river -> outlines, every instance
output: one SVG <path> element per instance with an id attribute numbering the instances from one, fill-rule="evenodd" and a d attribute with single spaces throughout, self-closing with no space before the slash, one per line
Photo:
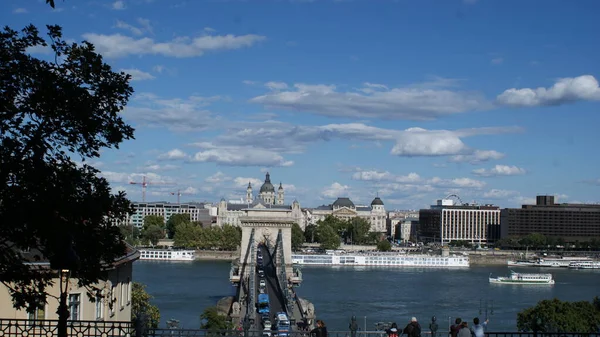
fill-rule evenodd
<path id="1" fill-rule="evenodd" d="M 600 270 L 542 269 L 553 274 L 556 281 L 554 286 L 497 285 L 488 283 L 488 275 L 503 276 L 510 272 L 509 267 L 487 266 L 474 266 L 468 269 L 434 269 L 367 267 L 303 267 L 303 284 L 297 290 L 298 295 L 314 303 L 318 318 L 324 320 L 331 331 L 347 329 L 350 317 L 356 315 L 362 328 L 366 321 L 367 330 L 373 330 L 375 322 L 396 322 L 401 326 L 406 325 L 412 316 L 416 316 L 425 330 L 432 316 L 436 316 L 441 330 L 446 329 L 450 317 L 461 317 L 471 323 L 474 316 L 484 318 L 486 302 L 488 307 L 489 331 L 516 331 L 516 316 L 518 311 L 534 305 L 540 300 L 556 298 L 569 301 L 584 300 L 589 301 L 600 293 Z M 229 282 L 230 263 L 226 262 L 169 262 L 139 261 L 134 264 L 134 280 L 146 284 L 148 293 L 154 297 L 152 302 L 160 308 L 162 327 L 165 321 L 172 318 L 180 320 L 180 327 L 192 329 L 199 328 L 200 322 L 199 316 L 206 307 L 215 305 L 220 298 L 235 294 L 235 289 Z M 518 268 L 514 270 L 525 272 L 541 272 L 538 268 Z"/>

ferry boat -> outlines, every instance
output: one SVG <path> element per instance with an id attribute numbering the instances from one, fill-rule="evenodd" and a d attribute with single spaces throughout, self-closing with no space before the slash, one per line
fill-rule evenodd
<path id="1" fill-rule="evenodd" d="M 292 254 L 292 263 L 296 265 L 313 265 L 336 266 L 375 266 L 408 267 L 469 267 L 469 260 L 468 256 L 448 256 L 446 257 L 430 255 L 417 255 L 390 253 L 354 254 L 350 253 L 344 254 L 335 253 L 331 254 L 306 254 L 304 255 Z"/>
<path id="2" fill-rule="evenodd" d="M 574 261 L 570 263 L 568 267 L 572 269 L 600 269 L 600 261 L 594 261 L 591 260 L 587 261 Z"/>
<path id="3" fill-rule="evenodd" d="M 161 249 L 139 249 L 140 253 L 140 260 L 170 261 L 193 261 L 195 258 L 195 250 L 183 250 Z"/>
<path id="4" fill-rule="evenodd" d="M 500 284 L 532 284 L 551 285 L 556 284 L 551 274 L 525 273 L 517 273 L 512 270 L 510 276 L 504 277 L 501 276 L 493 278 L 490 273 L 489 283 Z"/>
<path id="5" fill-rule="evenodd" d="M 571 263 L 576 262 L 581 262 L 590 260 L 586 257 L 564 257 L 562 258 L 539 258 L 535 260 L 511 260 L 507 261 L 507 266 L 511 266 L 540 267 L 544 267 L 565 268 L 569 267 Z"/>

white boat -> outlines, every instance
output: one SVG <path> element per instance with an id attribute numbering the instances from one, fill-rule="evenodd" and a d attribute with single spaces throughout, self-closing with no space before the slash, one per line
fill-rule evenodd
<path id="1" fill-rule="evenodd" d="M 170 261 L 193 261 L 195 258 L 195 250 L 183 250 L 161 249 L 139 249 L 140 253 L 140 260 Z"/>
<path id="2" fill-rule="evenodd" d="M 600 269 L 600 261 L 593 261 L 589 260 L 591 261 L 574 261 L 570 263 L 568 267 L 574 269 Z"/>
<path id="3" fill-rule="evenodd" d="M 370 266 L 415 267 L 469 267 L 469 260 L 468 256 L 452 256 L 444 257 L 436 255 L 417 255 L 390 253 L 358 253 L 354 254 L 350 253 L 344 254 L 335 253 L 331 254 L 306 254 L 304 255 L 292 254 L 292 263 L 298 265 L 313 265 L 336 266 Z"/>
<path id="4" fill-rule="evenodd" d="M 526 284 L 551 285 L 556 284 L 551 274 L 527 273 L 517 273 L 512 270 L 510 276 L 504 277 L 500 276 L 500 277 L 493 278 L 490 273 L 489 281 L 490 283 L 501 284 Z"/>
<path id="5" fill-rule="evenodd" d="M 535 261 L 527 260 L 508 260 L 507 263 L 508 266 L 512 266 L 517 267 L 521 266 L 526 267 L 532 267 L 537 266 L 537 265 Z"/>
<path id="6" fill-rule="evenodd" d="M 564 257 L 562 258 L 539 258 L 535 260 L 511 260 L 507 261 L 507 266 L 520 267 L 542 267 L 561 268 L 565 268 L 569 267 L 571 263 L 575 262 L 586 261 L 590 259 L 586 257 Z"/>

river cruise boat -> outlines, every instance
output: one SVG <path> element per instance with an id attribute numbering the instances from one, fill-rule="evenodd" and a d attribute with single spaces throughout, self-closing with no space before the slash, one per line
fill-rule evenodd
<path id="1" fill-rule="evenodd" d="M 195 250 L 182 250 L 160 249 L 139 249 L 140 253 L 140 260 L 168 261 L 193 261 L 195 258 Z"/>
<path id="2" fill-rule="evenodd" d="M 390 253 L 374 253 L 356 254 L 348 253 L 344 254 L 335 253 L 331 254 L 308 254 L 304 255 L 292 254 L 292 263 L 296 265 L 311 265 L 334 266 L 365 266 L 400 267 L 438 267 L 442 268 L 451 267 L 469 267 L 469 260 L 468 256 L 449 256 L 445 257 L 430 255 L 417 255 Z"/>
<path id="3" fill-rule="evenodd" d="M 551 274 L 527 273 L 517 273 L 512 270 L 510 275 L 505 277 L 503 276 L 493 278 L 490 273 L 489 281 L 490 283 L 499 284 L 528 284 L 551 285 L 556 284 Z"/>
<path id="4" fill-rule="evenodd" d="M 519 267 L 517 266 L 526 267 L 538 267 L 561 268 L 568 268 L 572 262 L 576 262 L 589 261 L 590 259 L 586 257 L 564 257 L 562 258 L 540 258 L 533 260 L 511 260 L 507 261 L 507 266 Z"/>
<path id="5" fill-rule="evenodd" d="M 591 260 L 587 261 L 574 261 L 569 264 L 569 268 L 574 269 L 600 269 L 600 261 L 594 261 Z"/>

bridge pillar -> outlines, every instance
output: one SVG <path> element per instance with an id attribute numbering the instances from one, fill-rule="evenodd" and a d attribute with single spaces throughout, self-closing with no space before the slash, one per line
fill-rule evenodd
<path id="1" fill-rule="evenodd" d="M 257 247 L 261 243 L 265 244 L 268 242 L 270 247 L 275 247 L 279 230 L 281 230 L 283 238 L 284 259 L 286 262 L 286 274 L 291 276 L 293 273 L 292 263 L 291 234 L 292 225 L 297 222 L 288 217 L 283 217 L 279 218 L 273 217 L 260 217 L 242 216 L 240 219 L 242 231 L 241 250 L 243 253 L 250 244 L 251 232 L 254 228 L 254 239 Z M 246 260 L 244 256 L 240 256 L 239 265 L 242 266 Z M 244 268 L 246 274 L 250 268 Z M 255 250 L 250 254 L 256 254 Z M 252 261 L 252 259 L 248 259 L 247 261 Z M 253 268 L 254 266 L 249 266 Z"/>

